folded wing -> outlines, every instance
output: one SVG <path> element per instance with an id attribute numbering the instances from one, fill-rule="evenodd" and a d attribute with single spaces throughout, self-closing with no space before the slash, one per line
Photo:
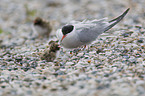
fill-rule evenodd
<path id="1" fill-rule="evenodd" d="M 123 19 L 123 18 L 128 12 L 130 8 L 128 8 L 125 12 L 116 18 L 112 20 L 108 21 L 107 22 L 107 18 L 104 18 L 99 20 L 87 21 L 83 22 L 79 25 L 83 26 L 77 29 L 76 27 L 76 31 L 78 31 L 78 35 L 80 39 L 81 42 L 86 43 L 86 44 L 91 42 L 95 40 L 99 35 L 113 27 L 115 25 Z"/>

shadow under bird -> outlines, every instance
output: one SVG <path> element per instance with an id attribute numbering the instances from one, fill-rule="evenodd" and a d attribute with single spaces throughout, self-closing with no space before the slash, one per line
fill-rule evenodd
<path id="1" fill-rule="evenodd" d="M 50 22 L 46 21 L 39 17 L 38 17 L 36 18 L 35 19 L 33 23 L 34 27 L 34 28 L 39 38 L 40 37 L 49 37 L 50 34 L 52 30 L 52 26 L 51 26 Z"/>
<path id="2" fill-rule="evenodd" d="M 81 22 L 77 21 L 71 22 L 68 24 L 67 24 L 60 29 L 57 30 L 57 33 L 56 33 L 61 45 L 66 48 L 70 49 L 79 47 L 83 45 L 87 45 L 91 43 L 92 41 L 96 40 L 97 37 L 104 32 L 105 32 L 110 29 L 120 21 L 121 21 L 128 12 L 130 8 L 129 8 L 125 10 L 123 14 L 122 14 L 116 18 L 112 20 L 108 21 L 107 22 L 107 18 L 105 18 L 97 20 L 96 19 L 94 20 L 88 21 L 90 20 L 85 20 Z"/>

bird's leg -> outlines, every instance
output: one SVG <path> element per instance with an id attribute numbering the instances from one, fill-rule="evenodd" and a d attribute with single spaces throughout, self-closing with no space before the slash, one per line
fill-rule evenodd
<path id="1" fill-rule="evenodd" d="M 89 53 L 90 47 L 91 46 L 87 46 L 85 44 L 82 50 L 83 52 L 84 50 L 84 55 L 87 53 Z"/>
<path id="2" fill-rule="evenodd" d="M 76 49 L 72 49 L 74 50 L 70 51 L 70 54 L 73 54 L 73 52 L 76 56 L 80 50 L 79 48 Z"/>
<path id="3" fill-rule="evenodd" d="M 70 51 L 70 55 L 71 54 L 75 53 L 76 56 L 78 53 L 78 52 L 83 51 L 86 49 L 86 45 L 84 45 L 83 48 L 79 48 L 73 49 L 74 50 Z M 85 52 L 84 53 L 85 55 Z"/>
<path id="4" fill-rule="evenodd" d="M 71 54 L 75 53 L 76 56 L 78 53 L 78 52 L 83 51 L 86 49 L 86 45 L 84 45 L 83 48 L 79 48 L 73 49 L 74 50 L 70 51 L 70 55 Z M 85 55 L 85 52 L 84 53 Z"/>
<path id="5" fill-rule="evenodd" d="M 86 45 L 83 46 L 83 52 L 86 48 Z"/>

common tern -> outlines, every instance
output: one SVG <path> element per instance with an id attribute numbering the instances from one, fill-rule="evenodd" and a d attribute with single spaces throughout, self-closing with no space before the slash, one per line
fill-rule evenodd
<path id="1" fill-rule="evenodd" d="M 112 20 L 108 21 L 107 18 L 105 18 L 97 20 L 96 19 L 94 20 L 85 20 L 81 22 L 77 21 L 73 22 L 71 22 L 68 24 L 67 24 L 60 29 L 58 29 L 56 33 L 61 45 L 66 48 L 70 49 L 75 48 L 77 48 L 83 45 L 87 45 L 91 43 L 92 41 L 96 40 L 97 37 L 104 32 L 105 32 L 111 28 L 124 18 L 124 17 L 128 12 L 130 8 L 129 8 L 125 10 L 123 14 L 122 14 L 116 18 Z"/>

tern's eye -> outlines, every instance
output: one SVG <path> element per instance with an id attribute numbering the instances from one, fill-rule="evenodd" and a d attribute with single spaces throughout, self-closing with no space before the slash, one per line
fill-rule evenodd
<path id="1" fill-rule="evenodd" d="M 63 27 L 62 30 L 63 35 L 65 35 L 71 32 L 74 28 L 74 26 L 72 25 L 67 25 Z"/>

